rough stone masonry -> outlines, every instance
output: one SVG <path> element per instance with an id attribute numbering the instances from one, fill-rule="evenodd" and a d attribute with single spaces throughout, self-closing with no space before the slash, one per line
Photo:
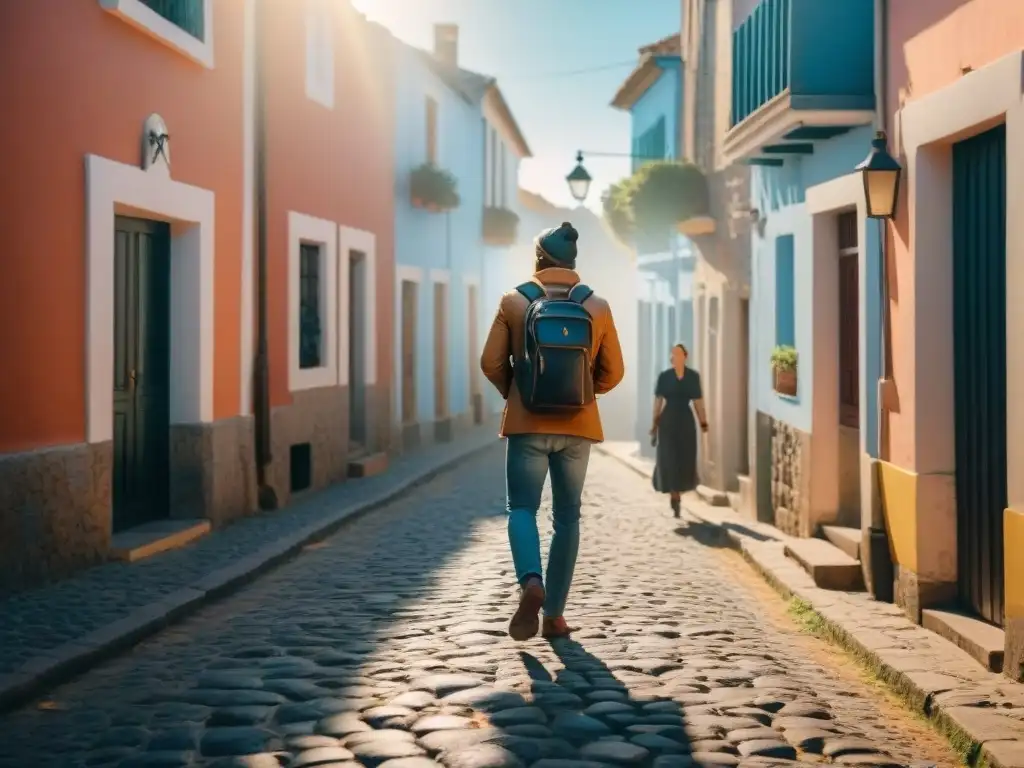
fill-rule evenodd
<path id="1" fill-rule="evenodd" d="M 810 765 L 903 766 L 915 761 L 914 747 L 869 699 L 852 695 L 839 677 L 807 659 L 774 627 L 761 621 L 757 601 L 723 573 L 715 554 L 677 530 L 666 504 L 641 478 L 612 459 L 594 453 L 585 499 L 583 544 L 568 616 L 580 629 L 571 641 L 514 643 L 504 634 L 515 591 L 504 532 L 502 458 L 497 446 L 392 505 L 358 520 L 256 583 L 28 707 L 0 720 L 0 764 L 3 768 L 207 766 L 377 768 L 557 768 L 735 766 Z"/>

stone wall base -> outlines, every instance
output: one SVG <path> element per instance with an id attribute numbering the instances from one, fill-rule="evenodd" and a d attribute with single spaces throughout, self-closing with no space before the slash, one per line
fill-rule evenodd
<path id="1" fill-rule="evenodd" d="M 958 590 L 956 582 L 941 582 L 922 579 L 908 568 L 897 564 L 894 568 L 894 594 L 895 602 L 904 612 L 911 621 L 920 624 L 923 609 L 950 605 L 956 601 Z"/>
<path id="2" fill-rule="evenodd" d="M 1018 682 L 1024 682 L 1024 617 L 1020 618 L 1008 618 L 1004 627 L 1005 635 L 1005 643 L 1003 669 L 1004 674 Z"/>
<path id="3" fill-rule="evenodd" d="M 105 560 L 109 556 L 112 534 L 112 477 L 113 443 L 109 442 L 63 446 L 0 457 L 0 593 L 9 593 L 53 581 Z M 255 510 L 254 430 L 252 417 L 239 417 L 211 423 L 170 426 L 169 513 L 173 518 L 208 518 L 216 527 Z"/>
<path id="4" fill-rule="evenodd" d="M 809 537 L 815 534 L 810 518 L 810 435 L 784 422 L 773 419 L 771 425 L 771 504 L 775 526 L 788 535 L 798 537 Z"/>
<path id="5" fill-rule="evenodd" d="M 112 514 L 111 506 L 112 442 L 92 444 L 75 444 L 0 457 L 0 594 L 6 594 L 66 576 L 75 571 L 103 561 L 110 547 Z"/>
<path id="6" fill-rule="evenodd" d="M 291 497 L 291 448 L 308 442 L 310 447 L 311 481 L 308 490 L 317 490 L 346 479 L 350 454 L 349 421 L 349 389 L 345 387 L 325 387 L 293 392 L 291 405 L 275 407 L 271 415 L 272 460 L 268 470 L 268 481 L 276 493 L 279 507 L 286 505 Z M 369 386 L 364 389 L 366 402 L 364 450 L 368 452 L 392 452 L 392 437 L 390 427 L 390 394 L 385 387 Z"/>
<path id="7" fill-rule="evenodd" d="M 207 518 L 216 527 L 248 514 L 257 507 L 254 450 L 254 419 L 250 415 L 211 423 L 171 426 L 170 517 L 188 519 Z"/>

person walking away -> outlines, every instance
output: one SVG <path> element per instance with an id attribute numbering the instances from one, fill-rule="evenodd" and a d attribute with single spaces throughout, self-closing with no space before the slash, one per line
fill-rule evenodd
<path id="1" fill-rule="evenodd" d="M 655 491 L 670 494 L 670 505 L 676 518 L 680 517 L 681 494 L 695 489 L 698 484 L 697 459 L 697 431 L 692 412 L 697 414 L 702 432 L 707 433 L 708 427 L 699 373 L 686 366 L 688 351 L 683 344 L 676 344 L 671 351 L 671 367 L 660 374 L 656 384 L 652 424 L 650 434 L 656 446 L 656 465 L 652 480 Z"/>
<path id="2" fill-rule="evenodd" d="M 578 554 L 581 498 L 592 444 L 604 440 L 596 396 L 610 391 L 623 379 L 624 369 L 621 347 L 609 304 L 581 282 L 576 269 L 578 232 L 568 223 L 541 232 L 535 240 L 535 271 L 531 280 L 502 296 L 481 355 L 481 371 L 506 400 L 499 436 L 506 438 L 506 484 L 509 544 L 520 589 L 519 603 L 507 630 L 512 638 L 520 642 L 535 636 L 540 629 L 539 612 L 543 608 L 543 635 L 548 638 L 568 636 L 572 632 L 563 616 Z M 539 533 L 536 518 L 546 477 L 550 471 L 553 502 L 553 532 L 546 571 L 542 576 Z"/>

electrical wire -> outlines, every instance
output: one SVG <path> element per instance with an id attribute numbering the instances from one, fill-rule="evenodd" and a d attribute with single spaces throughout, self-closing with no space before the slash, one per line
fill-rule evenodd
<path id="1" fill-rule="evenodd" d="M 574 70 L 567 70 L 544 73 L 539 73 L 528 75 L 505 77 L 500 78 L 501 82 L 510 81 L 518 81 L 548 79 L 564 77 L 570 77 L 612 70 L 627 67 L 637 66 L 637 58 L 632 58 L 634 59 Z"/>

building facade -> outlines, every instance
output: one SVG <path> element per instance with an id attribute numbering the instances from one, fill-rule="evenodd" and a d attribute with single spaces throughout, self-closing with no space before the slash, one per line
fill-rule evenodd
<path id="1" fill-rule="evenodd" d="M 265 482 L 283 504 L 294 493 L 384 469 L 390 445 L 394 202 L 392 194 L 394 115 L 391 60 L 386 54 L 384 29 L 368 23 L 346 3 L 310 0 L 300 4 L 263 3 L 261 53 L 265 57 L 264 142 L 256 151 L 264 157 L 267 282 L 267 318 L 271 456 Z"/>
<path id="2" fill-rule="evenodd" d="M 877 330 L 869 327 L 877 312 L 878 235 L 865 219 L 861 181 L 853 168 L 866 156 L 877 120 L 875 93 L 875 17 L 871 3 L 840 0 L 827 6 L 797 0 L 762 0 L 734 16 L 731 33 L 732 82 L 729 126 L 721 140 L 724 160 L 752 166 L 749 217 L 752 224 L 749 369 L 752 420 L 752 497 L 759 515 L 793 536 L 815 536 L 826 526 L 861 527 L 861 476 L 874 445 L 874 399 L 867 382 L 877 378 Z M 789 355 L 792 370 L 778 366 Z"/>
<path id="3" fill-rule="evenodd" d="M 1024 113 L 1021 74 L 1024 63 L 1024 8 L 1010 0 L 962 0 L 930 4 L 889 0 L 883 30 L 885 125 L 892 149 L 905 169 L 897 215 L 887 228 L 889 278 L 886 304 L 890 318 L 890 359 L 881 376 L 881 446 L 878 483 L 896 569 L 896 600 L 912 618 L 949 634 L 948 612 L 933 609 L 954 606 L 961 615 L 957 625 L 979 637 L 985 663 L 1019 680 L 1024 676 L 1024 403 L 1024 356 L 1016 340 L 1024 330 L 1018 288 L 1024 281 L 1019 255 L 1024 247 L 1024 222 L 1015 214 L 1024 194 Z"/>
<path id="4" fill-rule="evenodd" d="M 489 318 L 481 297 L 488 261 L 499 260 L 515 240 L 516 193 L 519 161 L 530 152 L 493 79 L 458 67 L 458 27 L 439 24 L 435 29 L 435 50 L 428 53 L 394 41 L 397 71 L 397 102 L 396 161 L 394 178 L 396 251 L 395 314 L 398 330 L 395 352 L 395 430 L 406 449 L 426 442 L 451 440 L 460 429 L 482 421 L 486 413 L 478 358 Z M 450 208 L 438 209 L 417 199 L 411 179 L 426 166 L 447 172 L 455 181 L 459 202 Z"/>
<path id="5" fill-rule="evenodd" d="M 707 500 L 750 512 L 754 507 L 749 473 L 751 442 L 748 422 L 749 382 L 750 214 L 752 210 L 749 167 L 726 158 L 721 150 L 731 115 L 733 44 L 733 19 L 750 11 L 738 0 L 682 0 L 680 47 L 682 55 L 684 102 L 679 128 L 682 157 L 702 170 L 707 185 L 709 217 L 685 224 L 695 255 L 693 287 L 695 321 L 693 359 L 702 374 L 705 404 L 709 419 L 709 430 L 700 459 L 701 491 Z"/>
<path id="6" fill-rule="evenodd" d="M 345 476 L 347 447 L 313 434 L 346 425 L 333 401 L 322 410 L 319 390 L 340 390 L 334 286 L 327 282 L 317 294 L 320 360 L 315 373 L 297 357 L 295 253 L 308 243 L 319 248 L 317 264 L 329 277 L 337 267 L 334 249 L 350 227 L 376 235 L 376 265 L 391 277 L 391 144 L 375 142 L 393 124 L 389 103 L 375 103 L 376 89 L 350 75 L 369 63 L 356 60 L 374 46 L 335 45 L 331 64 L 317 64 L 311 96 L 306 51 L 332 47 L 326 41 L 375 33 L 346 4 L 277 6 L 259 19 L 254 0 L 193 0 L 173 7 L 134 0 L 98 0 L 67 7 L 46 0 L 0 10 L 0 41 L 9 64 L 0 75 L 0 86 L 18 102 L 21 118 L 0 127 L 19 186 L 0 212 L 3 251 L 38 255 L 3 261 L 3 358 L 9 374 L 0 385 L 0 557 L 3 585 L 17 588 L 65 574 L 117 553 L 116 533 L 176 518 L 224 523 L 256 509 L 258 480 L 280 502 L 289 496 L 289 457 L 296 444 L 313 443 L 309 486 Z M 253 397 L 259 347 L 265 348 L 273 424 L 261 415 Z M 263 252 L 268 263 L 266 313 L 260 323 L 257 270 Z M 324 105 L 342 103 L 369 116 L 363 125 Z M 376 326 L 379 340 L 390 339 L 389 312 Z M 75 28 L 74 49 L 47 44 L 66 35 Z M 258 72 L 259 48 L 265 46 L 265 72 Z M 343 181 L 328 165 L 350 169 Z M 257 462 L 257 437 L 268 443 Z M 45 47 L 54 51 L 41 61 L 35 53 Z M 306 393 L 316 406 L 297 403 Z M 259 34 L 273 24 L 274 36 Z"/>
<path id="7" fill-rule="evenodd" d="M 634 439 L 639 439 L 643 455 L 652 452 L 647 433 L 654 400 L 654 389 L 658 374 L 669 366 L 671 346 L 682 342 L 693 352 L 693 324 L 692 275 L 695 261 L 690 240 L 674 231 L 638 236 L 633 244 L 636 251 L 637 339 L 636 393 L 638 418 Z M 638 63 L 614 96 L 612 107 L 629 112 L 631 120 L 631 153 L 634 173 L 644 162 L 680 159 L 680 120 L 684 99 L 678 34 L 641 48 Z M 698 367 L 696 358 L 692 357 L 690 365 Z"/>

